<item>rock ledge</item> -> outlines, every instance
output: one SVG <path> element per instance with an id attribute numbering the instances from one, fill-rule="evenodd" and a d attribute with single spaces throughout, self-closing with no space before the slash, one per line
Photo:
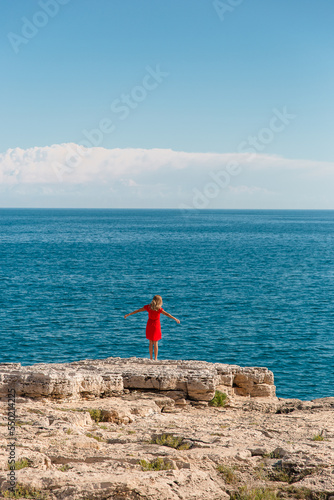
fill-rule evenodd
<path id="1" fill-rule="evenodd" d="M 208 401 L 212 399 L 216 390 L 221 390 L 231 396 L 271 398 L 275 397 L 274 374 L 265 367 L 243 367 L 232 365 L 192 360 L 169 360 L 153 361 L 142 358 L 110 358 L 93 360 L 87 359 L 70 363 L 40 363 L 28 366 L 23 366 L 19 363 L 6 363 L 0 364 L 0 399 L 7 398 L 8 389 L 15 389 L 16 396 L 35 398 L 48 398 L 74 400 L 114 396 L 123 394 L 124 390 L 156 391 L 166 393 L 170 391 L 177 391 L 189 400 L 198 401 Z"/>

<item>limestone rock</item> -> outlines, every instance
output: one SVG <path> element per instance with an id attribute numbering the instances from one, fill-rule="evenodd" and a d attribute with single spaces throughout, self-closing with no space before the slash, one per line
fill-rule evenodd
<path id="1" fill-rule="evenodd" d="M 214 408 L 205 403 L 194 402 L 200 409 L 191 404 L 181 405 L 172 413 L 164 412 L 164 408 L 173 409 L 174 399 L 154 392 L 131 392 L 95 400 L 62 401 L 51 399 L 40 400 L 21 397 L 17 401 L 18 424 L 15 431 L 17 459 L 22 458 L 27 460 L 26 466 L 17 471 L 18 482 L 26 489 L 25 498 L 47 498 L 51 500 L 114 499 L 135 500 L 227 500 L 235 492 L 259 488 L 276 489 L 280 498 L 287 498 L 288 489 L 295 488 L 288 498 L 300 498 L 304 491 L 311 498 L 329 498 L 334 495 L 334 415 L 332 410 L 333 398 L 324 398 L 320 401 L 296 402 L 293 412 L 277 413 L 277 409 L 291 407 L 291 400 L 242 397 L 234 399 L 234 405 L 221 409 Z M 8 428 L 3 424 L 0 428 L 0 498 L 8 498 L 8 448 Z M 177 449 L 152 443 L 152 436 L 171 434 L 190 446 Z M 141 464 L 149 464 L 159 458 L 174 468 L 165 470 L 144 470 Z M 325 440 L 317 442 L 311 439 L 320 430 L 324 430 Z M 7 401 L 1 401 L 0 412 L 4 421 L 7 413 Z M 110 421 L 96 422 L 92 416 L 111 415 Z M 175 402 L 181 399 L 177 392 Z M 127 415 L 132 421 L 125 422 Z"/>
<path id="2" fill-rule="evenodd" d="M 15 389 L 16 397 L 26 397 L 38 399 L 47 398 L 69 400 L 90 399 L 108 397 L 122 394 L 126 391 L 130 390 L 153 391 L 172 394 L 179 393 L 180 397 L 175 399 L 183 398 L 198 401 L 211 401 L 217 389 L 226 388 L 230 395 L 234 394 L 249 397 L 264 397 L 271 398 L 275 396 L 274 376 L 267 368 L 241 367 L 234 365 L 191 360 L 187 361 L 173 360 L 152 361 L 147 359 L 135 358 L 108 358 L 96 360 L 85 360 L 62 364 L 58 363 L 49 364 L 41 363 L 29 366 L 21 366 L 17 363 L 10 363 L 0 364 L 0 399 L 6 398 L 8 388 Z"/>

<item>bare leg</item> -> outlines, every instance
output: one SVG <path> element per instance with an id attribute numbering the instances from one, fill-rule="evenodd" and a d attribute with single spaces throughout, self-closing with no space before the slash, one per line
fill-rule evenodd
<path id="1" fill-rule="evenodd" d="M 150 359 L 153 360 L 153 341 L 150 340 L 149 343 L 149 347 Z"/>
<path id="2" fill-rule="evenodd" d="M 155 360 L 157 360 L 158 354 L 158 341 L 154 341 L 153 344 L 154 344 L 154 348 Z"/>

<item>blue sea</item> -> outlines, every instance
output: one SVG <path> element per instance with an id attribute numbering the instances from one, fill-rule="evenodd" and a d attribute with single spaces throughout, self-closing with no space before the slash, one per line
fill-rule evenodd
<path id="1" fill-rule="evenodd" d="M 88 358 L 93 359 L 112 356 L 129 357 L 148 357 L 148 342 L 145 337 L 146 312 L 123 319 L 124 315 L 150 302 L 154 294 L 162 294 L 165 310 L 181 320 L 180 324 L 162 315 L 162 339 L 159 343 L 159 359 L 196 359 L 249 366 L 264 366 L 274 371 L 278 397 L 309 399 L 334 395 L 334 211 L 270 210 L 117 210 L 0 209 L 0 313 L 1 319 L 0 362 L 20 362 L 25 365 L 41 362 L 66 362 Z"/>

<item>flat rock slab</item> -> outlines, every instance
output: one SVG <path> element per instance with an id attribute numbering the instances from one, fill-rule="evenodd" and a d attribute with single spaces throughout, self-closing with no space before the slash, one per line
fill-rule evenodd
<path id="1" fill-rule="evenodd" d="M 41 400 L 19 397 L 15 401 L 16 422 L 14 436 L 9 436 L 7 424 L 8 401 L 0 401 L 0 499 L 12 497 L 9 492 L 8 461 L 14 446 L 8 447 L 15 436 L 15 460 L 24 467 L 15 469 L 16 479 L 25 498 L 55 500 L 226 500 L 230 498 L 260 498 L 261 489 L 266 493 L 261 498 L 331 500 L 334 495 L 334 398 L 325 398 L 311 401 L 259 398 L 235 397 L 233 407 L 216 408 L 200 403 L 177 407 L 175 412 L 165 412 L 164 406 L 170 404 L 170 398 L 155 391 L 127 391 L 121 395 L 88 401 Z M 171 467 L 166 470 L 145 470 L 142 460 L 151 465 L 157 459 Z M 189 445 L 181 448 L 168 446 L 164 435 L 182 442 Z M 107 417 L 100 421 L 98 411 Z"/>
<path id="2" fill-rule="evenodd" d="M 16 396 L 35 398 L 48 398 L 76 400 L 83 398 L 108 397 L 123 394 L 124 390 L 156 391 L 165 393 L 171 391 L 176 391 L 188 399 L 196 401 L 210 401 L 213 397 L 216 390 L 221 390 L 231 395 L 268 398 L 275 397 L 274 374 L 265 367 L 242 367 L 234 365 L 193 360 L 169 360 L 153 361 L 142 358 L 110 358 L 93 360 L 87 359 L 70 363 L 40 363 L 28 366 L 23 366 L 19 363 L 8 363 L 0 364 L 0 398 L 7 398 L 9 389 L 15 389 Z"/>

